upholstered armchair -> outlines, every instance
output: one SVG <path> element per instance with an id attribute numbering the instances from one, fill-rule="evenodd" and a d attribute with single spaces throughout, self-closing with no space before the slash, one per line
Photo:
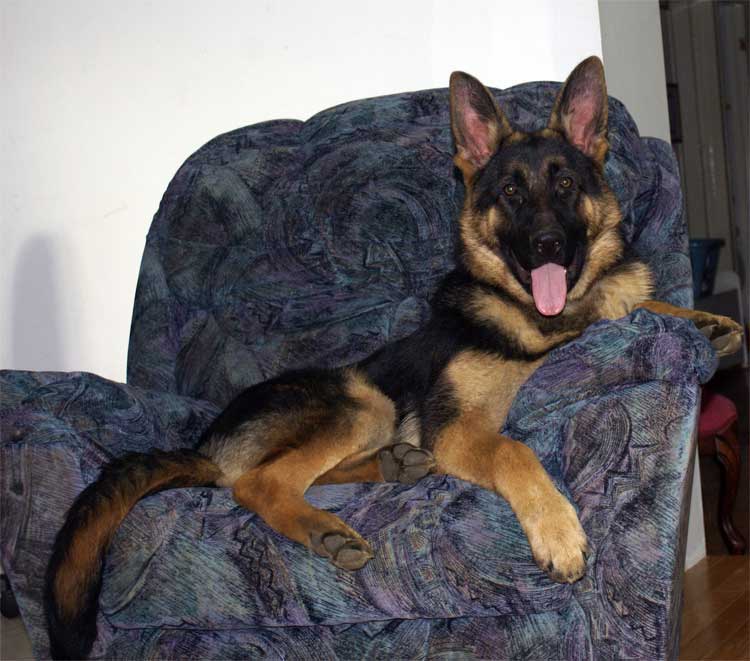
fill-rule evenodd
<path id="1" fill-rule="evenodd" d="M 558 485 L 575 502 L 592 548 L 585 577 L 573 585 L 553 583 L 535 564 L 520 526 L 505 502 L 491 493 L 447 476 L 429 476 L 415 485 L 361 484 L 312 487 L 309 501 L 336 512 L 371 542 L 377 557 L 359 572 L 347 573 L 273 532 L 260 519 L 236 505 L 226 489 L 173 489 L 141 500 L 120 528 L 106 557 L 94 658 L 212 658 L 363 659 L 439 658 L 452 654 L 489 658 L 584 659 L 675 657 L 678 647 L 681 582 L 699 387 L 716 368 L 710 343 L 689 322 L 640 310 L 620 320 L 595 324 L 580 339 L 556 350 L 521 389 L 506 421 L 508 434 L 532 446 Z M 222 134 L 190 156 L 169 184 L 146 240 L 132 319 L 127 385 L 84 373 L 2 372 L 2 558 L 37 656 L 49 654 L 42 610 L 43 578 L 53 539 L 71 502 L 108 461 L 127 452 L 191 446 L 225 403 L 240 389 L 290 367 L 346 364 L 415 329 L 428 316 L 428 298 L 453 261 L 454 231 L 464 189 L 452 163 L 447 90 L 437 89 L 350 102 L 301 121 L 271 121 Z M 624 210 L 623 234 L 630 250 L 655 268 L 658 298 L 680 305 L 691 305 L 691 274 L 676 163 L 669 145 L 640 135 L 622 103 L 610 99 L 610 151 L 605 173 Z M 559 84 L 534 82 L 494 93 L 511 121 L 527 131 L 545 125 Z"/>

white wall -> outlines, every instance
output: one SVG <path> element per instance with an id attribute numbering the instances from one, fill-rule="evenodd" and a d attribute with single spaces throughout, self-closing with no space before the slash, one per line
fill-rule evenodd
<path id="1" fill-rule="evenodd" d="M 216 134 L 264 119 L 308 116 L 331 105 L 362 97 L 446 85 L 450 70 L 462 68 L 499 87 L 536 79 L 562 79 L 578 61 L 593 53 L 601 54 L 597 0 L 527 0 L 522 7 L 516 2 L 417 0 L 346 1 L 242 1 L 122 0 L 3 0 L 0 45 L 3 96 L 0 153 L 0 243 L 0 367 L 9 368 L 92 371 L 117 380 L 124 380 L 131 308 L 144 238 L 165 187 L 184 158 Z"/>
<path id="2" fill-rule="evenodd" d="M 599 0 L 603 58 L 609 94 L 621 100 L 627 107 L 637 124 L 641 135 L 661 138 L 669 142 L 670 137 L 660 13 L 658 0 Z"/>

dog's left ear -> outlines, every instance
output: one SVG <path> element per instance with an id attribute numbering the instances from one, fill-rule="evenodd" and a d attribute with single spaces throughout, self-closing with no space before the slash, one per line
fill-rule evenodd
<path id="1" fill-rule="evenodd" d="M 595 56 L 591 56 L 579 64 L 569 76 L 557 96 L 549 122 L 548 127 L 563 134 L 570 143 L 603 167 L 609 144 L 607 138 L 608 108 L 608 100 L 603 66 L 601 60 Z"/>

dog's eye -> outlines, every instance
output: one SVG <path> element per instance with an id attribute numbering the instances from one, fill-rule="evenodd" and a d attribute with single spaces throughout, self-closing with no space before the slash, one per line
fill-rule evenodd
<path id="1" fill-rule="evenodd" d="M 517 190 L 517 187 L 513 184 L 508 184 L 504 186 L 503 191 L 506 196 L 511 197 L 516 194 Z"/>
<path id="2" fill-rule="evenodd" d="M 565 189 L 568 189 L 572 186 L 573 182 L 571 178 L 569 177 L 562 177 L 559 182 L 560 186 Z"/>

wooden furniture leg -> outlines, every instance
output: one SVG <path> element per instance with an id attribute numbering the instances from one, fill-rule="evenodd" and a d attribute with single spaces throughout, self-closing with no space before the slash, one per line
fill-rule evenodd
<path id="1" fill-rule="evenodd" d="M 735 527 L 732 516 L 733 509 L 735 504 L 740 473 L 741 461 L 739 444 L 736 433 L 736 423 L 715 436 L 715 444 L 716 458 L 721 468 L 721 476 L 719 510 L 719 518 L 722 536 L 729 549 L 731 554 L 743 554 L 747 548 L 746 541 Z"/>

